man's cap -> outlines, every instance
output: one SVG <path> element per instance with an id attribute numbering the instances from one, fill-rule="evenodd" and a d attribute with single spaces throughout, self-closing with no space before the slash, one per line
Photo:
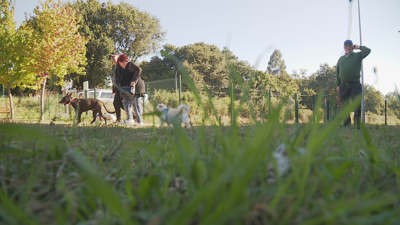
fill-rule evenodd
<path id="1" fill-rule="evenodd" d="M 349 44 L 353 45 L 353 42 L 350 40 L 346 40 L 344 43 L 344 45 Z"/>
<path id="2" fill-rule="evenodd" d="M 114 52 L 110 54 L 110 58 L 112 56 L 118 56 L 120 55 L 116 52 Z"/>

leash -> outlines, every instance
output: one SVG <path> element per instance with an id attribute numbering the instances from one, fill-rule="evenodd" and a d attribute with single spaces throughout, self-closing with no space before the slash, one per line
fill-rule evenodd
<path id="1" fill-rule="evenodd" d="M 69 104 L 70 105 L 72 105 L 72 102 L 76 99 L 72 97 L 71 96 L 72 99 Z"/>

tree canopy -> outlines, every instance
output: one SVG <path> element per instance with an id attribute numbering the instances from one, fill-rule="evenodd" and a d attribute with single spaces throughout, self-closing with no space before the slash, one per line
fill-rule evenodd
<path id="1" fill-rule="evenodd" d="M 84 81 L 89 81 L 89 86 L 94 87 L 104 86 L 111 81 L 110 77 L 112 64 L 108 56 L 114 51 L 125 54 L 132 60 L 156 50 L 166 33 L 162 30 L 159 19 L 145 12 L 140 11 L 128 3 L 122 2 L 115 6 L 110 0 L 106 3 L 101 3 L 97 0 L 79 0 L 72 3 L 67 4 L 73 8 L 81 19 L 79 23 L 80 27 L 79 31 L 82 36 L 89 38 L 89 41 L 86 46 L 87 51 L 86 56 L 88 61 L 86 69 L 86 76 L 78 76 L 74 73 L 70 77 L 74 79 L 74 86 L 80 87 Z"/>

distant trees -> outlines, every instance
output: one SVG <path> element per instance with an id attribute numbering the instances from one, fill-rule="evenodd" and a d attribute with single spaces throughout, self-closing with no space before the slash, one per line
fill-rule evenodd
<path id="1" fill-rule="evenodd" d="M 276 49 L 275 49 L 270 57 L 270 58 L 266 72 L 270 75 L 271 75 L 277 78 L 276 79 L 277 84 L 275 86 L 275 91 L 292 95 L 299 92 L 299 85 L 297 84 L 295 79 L 289 75 L 286 71 L 286 65 L 284 59 L 283 61 L 283 56 L 280 50 Z"/>
<path id="2" fill-rule="evenodd" d="M 196 84 L 201 86 L 206 84 L 210 90 L 226 89 L 229 85 L 229 74 L 233 75 L 232 79 L 235 85 L 249 82 L 250 78 L 253 78 L 252 87 L 257 89 L 264 90 L 271 88 L 275 92 L 289 94 L 293 94 L 299 92 L 299 87 L 294 78 L 287 74 L 286 70 L 286 66 L 279 50 L 275 50 L 269 62 L 269 66 L 265 72 L 255 70 L 247 61 L 239 60 L 227 47 L 221 50 L 216 46 L 203 43 L 197 43 L 181 47 L 177 47 L 170 45 L 165 45 L 163 50 L 161 50 L 161 57 L 155 56 L 148 62 L 143 62 L 141 65 L 143 71 L 142 75 L 150 80 L 155 80 L 169 78 L 173 78 L 177 69 L 175 63 L 172 58 L 179 59 L 190 73 Z M 274 75 L 268 73 L 270 70 Z"/>
<path id="3" fill-rule="evenodd" d="M 379 115 L 383 113 L 384 107 L 384 99 L 382 93 L 374 88 L 373 86 L 367 84 L 366 83 L 364 87 L 365 99 L 365 109 L 366 113 L 368 111 Z"/>
<path id="4" fill-rule="evenodd" d="M 387 104 L 388 112 L 395 115 L 396 117 L 400 119 L 400 98 L 396 92 L 394 91 L 392 92 L 390 92 L 384 96 L 384 100 L 385 98 L 387 100 Z"/>
<path id="5" fill-rule="evenodd" d="M 10 118 L 14 120 L 14 112 L 13 101 L 11 91 L 10 89 L 22 84 L 20 82 L 29 83 L 29 80 L 24 77 L 25 74 L 23 68 L 21 68 L 21 64 L 24 59 L 24 54 L 21 52 L 24 47 L 22 41 L 23 41 L 21 33 L 16 31 L 16 22 L 14 21 L 14 17 L 15 1 L 1 0 L 0 15 L 0 83 L 4 85 L 8 95 L 10 103 Z"/>
<path id="6" fill-rule="evenodd" d="M 86 51 L 85 45 L 88 41 L 78 33 L 78 28 L 76 18 L 74 12 L 70 7 L 66 6 L 59 2 L 55 4 L 54 0 L 48 0 L 44 3 L 41 2 L 41 11 L 38 6 L 34 11 L 35 15 L 23 23 L 19 29 L 24 30 L 25 34 L 24 38 L 27 44 L 23 50 L 23 53 L 28 55 L 29 61 L 25 66 L 30 73 L 36 75 L 36 84 L 41 86 L 42 90 L 41 95 L 41 120 L 44 120 L 44 96 L 46 85 L 47 77 L 56 77 L 56 84 L 63 84 L 65 75 L 74 72 L 78 74 L 84 74 L 84 70 L 86 63 L 85 55 Z"/>
<path id="7" fill-rule="evenodd" d="M 227 88 L 229 85 L 229 81 L 227 68 L 227 64 L 225 56 L 216 45 L 208 45 L 204 43 L 196 43 L 194 44 L 188 45 L 177 49 L 175 52 L 175 56 L 179 59 L 189 64 L 193 70 L 197 71 L 202 76 L 202 80 L 212 88 L 214 89 L 223 88 Z"/>
<path id="8" fill-rule="evenodd" d="M 164 46 L 163 50 L 161 50 L 161 57 L 155 56 L 148 62 L 143 62 L 141 66 L 143 70 L 143 76 L 149 78 L 149 80 L 158 80 L 164 78 L 173 78 L 178 68 L 174 59 L 180 60 L 197 84 L 201 85 L 207 85 L 211 88 L 228 88 L 228 80 L 227 63 L 225 55 L 220 50 L 217 46 L 203 43 L 196 43 L 180 47 L 176 47 L 168 44 Z"/>
<path id="9" fill-rule="evenodd" d="M 268 63 L 267 72 L 267 73 L 271 75 L 278 76 L 283 74 L 287 74 L 286 71 L 286 67 L 285 62 L 283 59 L 281 51 L 277 49 L 275 49 L 270 57 L 270 59 Z"/>

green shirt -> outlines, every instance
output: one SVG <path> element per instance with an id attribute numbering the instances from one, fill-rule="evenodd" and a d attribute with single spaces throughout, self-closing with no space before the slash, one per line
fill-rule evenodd
<path id="1" fill-rule="evenodd" d="M 338 87 L 341 83 L 347 83 L 360 80 L 360 73 L 362 60 L 372 51 L 370 49 L 364 46 L 360 46 L 360 52 L 354 53 L 354 52 L 349 55 L 350 56 L 345 55 L 339 58 L 337 65 L 337 81 L 336 83 Z"/>

